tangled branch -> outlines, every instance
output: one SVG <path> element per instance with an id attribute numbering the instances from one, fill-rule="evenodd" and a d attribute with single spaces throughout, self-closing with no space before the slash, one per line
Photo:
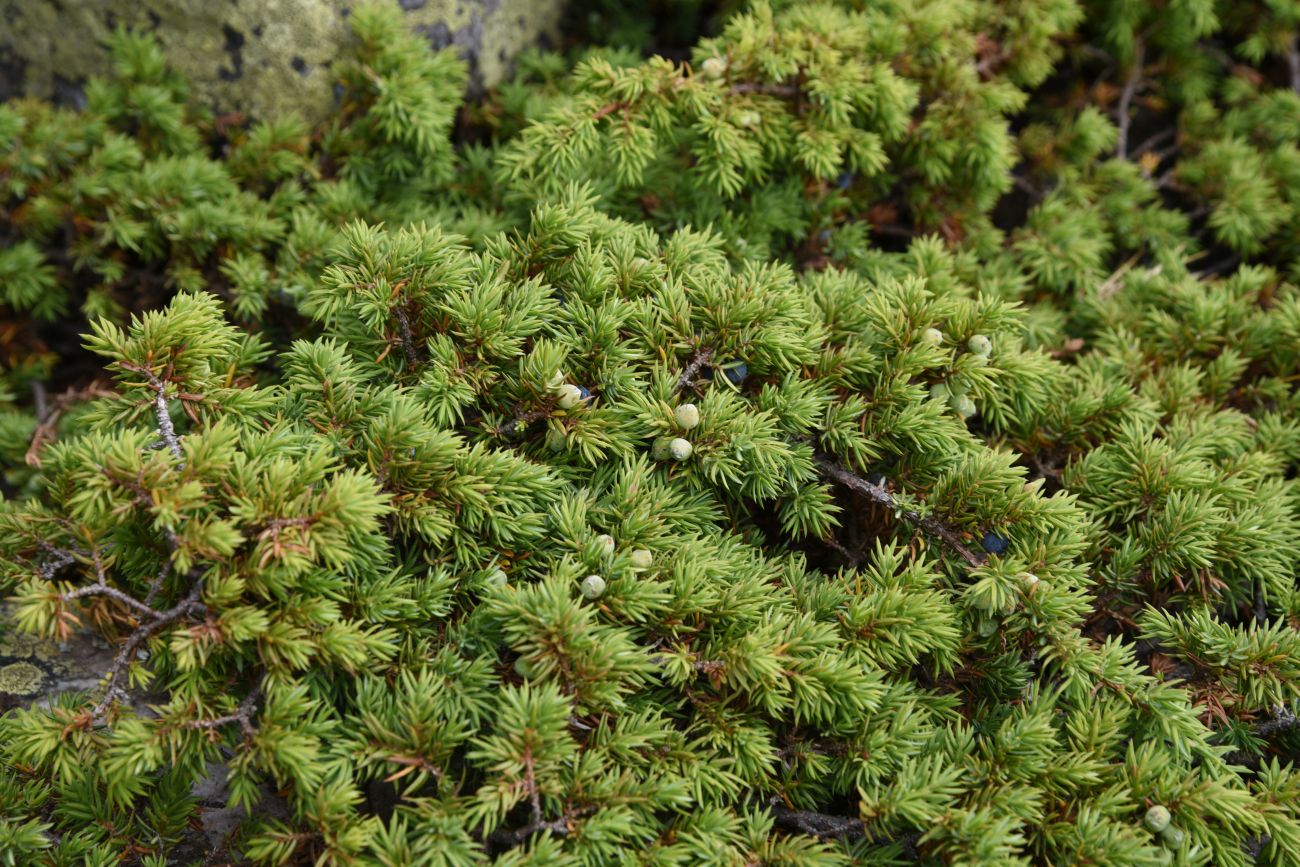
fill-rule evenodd
<path id="1" fill-rule="evenodd" d="M 115 657 L 107 674 L 107 685 L 104 697 L 94 708 L 95 717 L 102 716 L 115 701 L 126 696 L 120 683 L 140 648 L 158 630 L 191 614 L 204 612 L 206 608 L 201 601 L 202 583 L 200 577 L 195 575 L 195 582 L 189 593 L 181 602 L 171 608 L 161 611 L 150 609 L 151 617 L 132 632 Z"/>

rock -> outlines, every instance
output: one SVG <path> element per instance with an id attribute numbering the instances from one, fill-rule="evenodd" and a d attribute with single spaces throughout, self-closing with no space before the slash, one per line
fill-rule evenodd
<path id="1" fill-rule="evenodd" d="M 0 695 L 11 697 L 16 701 L 31 700 L 41 693 L 46 681 L 46 674 L 42 669 L 27 661 L 16 661 L 0 667 Z"/>
<path id="2" fill-rule="evenodd" d="M 0 99 L 23 94 L 74 104 L 82 100 L 82 84 L 88 76 L 110 72 L 104 40 L 118 24 L 140 28 L 156 35 L 171 65 L 190 79 L 194 98 L 220 112 L 242 112 L 252 117 L 274 117 L 292 109 L 313 123 L 327 114 L 334 100 L 334 82 L 328 67 L 349 40 L 348 10 L 357 0 L 0 0 Z M 454 47 L 469 63 L 472 92 L 494 85 L 509 74 L 512 59 L 521 49 L 555 38 L 564 0 L 387 0 L 399 3 L 414 31 L 424 34 L 435 48 Z"/>
<path id="3" fill-rule="evenodd" d="M 248 814 L 243 808 L 229 804 L 228 767 L 220 762 L 208 764 L 206 774 L 193 788 L 191 794 L 199 802 L 200 814 L 198 828 L 191 827 L 187 840 L 189 861 L 178 858 L 176 851 L 169 852 L 169 863 L 201 863 L 206 864 L 229 863 L 230 847 Z M 260 798 L 252 813 L 262 818 L 285 821 L 291 819 L 291 811 L 283 798 L 276 794 L 270 784 L 263 784 L 258 787 Z"/>
<path id="4" fill-rule="evenodd" d="M 112 662 L 114 652 L 100 639 L 87 631 L 76 632 L 63 644 L 44 641 L 16 630 L 13 625 L 11 609 L 0 609 L 0 713 L 13 708 L 47 703 L 59 693 L 84 691 L 94 693 L 101 689 L 101 681 Z"/>

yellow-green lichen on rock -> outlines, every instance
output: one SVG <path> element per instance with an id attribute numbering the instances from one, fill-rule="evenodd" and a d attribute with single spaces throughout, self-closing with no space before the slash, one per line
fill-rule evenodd
<path id="1" fill-rule="evenodd" d="M 109 668 L 116 651 L 95 634 L 87 630 L 74 631 L 63 643 L 47 640 L 15 630 L 12 626 L 14 615 L 12 609 L 7 606 L 0 610 L 0 712 L 16 707 L 29 705 L 35 700 L 49 700 L 61 692 L 95 692 L 100 690 L 102 678 Z"/>
<path id="2" fill-rule="evenodd" d="M 195 98 L 218 111 L 242 111 L 253 117 L 279 116 L 291 110 L 315 122 L 327 114 L 333 102 L 334 83 L 329 66 L 349 40 L 348 16 L 355 0 L 31 0 L 0 0 L 5 27 L 0 28 L 0 97 L 21 93 L 42 98 L 69 98 L 87 77 L 110 71 L 104 41 L 118 24 L 145 30 L 155 35 L 173 68 L 189 77 Z M 508 74 L 512 58 L 521 50 L 554 35 L 564 0 L 369 0 L 399 5 L 414 31 L 424 34 L 435 47 L 451 47 L 470 62 L 472 87 L 492 86 Z"/>
<path id="3" fill-rule="evenodd" d="M 45 673 L 38 667 L 30 663 L 21 661 L 11 663 L 0 667 L 0 692 L 16 696 L 33 696 L 39 693 L 45 680 Z"/>

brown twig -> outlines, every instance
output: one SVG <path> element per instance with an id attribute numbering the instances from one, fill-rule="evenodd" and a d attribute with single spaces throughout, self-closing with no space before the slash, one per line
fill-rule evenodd
<path id="1" fill-rule="evenodd" d="M 543 818 L 539 791 L 536 785 L 534 766 L 531 750 L 526 748 L 524 756 L 524 785 L 528 793 L 530 806 L 530 821 L 525 825 L 516 829 L 499 829 L 491 834 L 488 839 L 489 845 L 495 848 L 512 848 L 538 832 L 548 830 L 558 835 L 568 834 L 568 824 L 565 819 L 547 820 Z"/>
<path id="2" fill-rule="evenodd" d="M 883 487 L 864 479 L 840 465 L 828 457 L 823 456 L 818 459 L 823 475 L 883 506 L 898 511 L 901 516 L 927 533 L 941 540 L 972 567 L 979 567 L 987 563 L 987 557 L 972 551 L 963 543 L 958 533 L 932 516 L 925 516 L 901 506 L 898 500 Z"/>
<path id="3" fill-rule="evenodd" d="M 548 410 L 539 409 L 519 413 L 511 420 L 497 429 L 498 435 L 506 437 L 513 436 L 520 427 L 526 427 L 536 421 L 546 417 L 550 414 Z"/>
<path id="4" fill-rule="evenodd" d="M 181 602 L 169 609 L 162 611 L 151 609 L 153 615 L 150 621 L 143 624 L 134 631 L 116 655 L 107 674 L 108 683 L 104 697 L 95 707 L 93 712 L 96 717 L 102 716 L 108 708 L 123 693 L 119 684 L 140 646 L 158 630 L 186 616 L 192 612 L 204 610 L 201 600 L 202 580 L 195 574 L 195 582 L 190 592 Z"/>
<path id="5" fill-rule="evenodd" d="M 410 321 L 404 310 L 400 306 L 395 308 L 395 313 L 401 334 L 402 347 L 409 368 L 414 371 L 419 366 L 420 358 L 416 348 Z"/>
<path id="6" fill-rule="evenodd" d="M 188 728 L 195 729 L 212 730 L 231 723 L 238 722 L 245 736 L 251 737 L 257 732 L 251 721 L 256 711 L 257 704 L 262 692 L 262 685 L 260 681 L 241 702 L 236 711 L 216 718 L 187 721 L 184 725 Z"/>
<path id="7" fill-rule="evenodd" d="M 38 421 L 25 457 L 26 465 L 33 467 L 41 467 L 39 453 L 42 447 L 53 440 L 56 434 L 58 421 L 68 406 L 91 398 L 111 396 L 113 391 L 105 387 L 103 383 L 97 380 L 82 388 L 71 388 L 51 400 L 47 397 L 44 387 L 37 383 L 33 383 L 33 396 Z"/>
<path id="8" fill-rule="evenodd" d="M 860 557 L 856 555 L 832 536 L 820 539 L 821 542 L 844 558 L 850 568 L 857 568 L 860 562 Z"/>
<path id="9" fill-rule="evenodd" d="M 713 349 L 708 347 L 701 347 L 696 350 L 687 366 L 683 370 L 677 381 L 676 390 L 681 390 L 688 386 L 703 367 L 709 363 L 713 355 Z"/>
<path id="10" fill-rule="evenodd" d="M 628 108 L 628 104 L 621 101 L 614 101 L 604 105 L 593 114 L 592 119 L 598 121 L 618 110 Z"/>

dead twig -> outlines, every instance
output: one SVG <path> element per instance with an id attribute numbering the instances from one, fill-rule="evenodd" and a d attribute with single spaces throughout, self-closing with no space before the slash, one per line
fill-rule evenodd
<path id="1" fill-rule="evenodd" d="M 821 840 L 834 839 L 853 839 L 865 836 L 866 827 L 860 818 L 839 816 L 804 810 L 794 810 L 775 803 L 772 807 L 774 823 L 789 830 L 816 837 Z"/>
<path id="2" fill-rule="evenodd" d="M 987 556 L 973 552 L 963 543 L 959 533 L 932 516 L 925 516 L 904 507 L 885 488 L 864 479 L 840 465 L 828 457 L 822 456 L 818 460 L 824 476 L 883 506 L 895 511 L 902 517 L 928 534 L 941 540 L 972 567 L 979 567 L 987 563 Z"/>
<path id="3" fill-rule="evenodd" d="M 1174 127 L 1170 127 L 1161 130 L 1150 136 L 1134 148 L 1133 152 L 1135 156 L 1141 156 L 1149 151 L 1153 151 L 1158 146 L 1177 135 L 1177 129 Z M 1158 156 L 1166 152 L 1164 151 L 1157 151 Z"/>
<path id="4" fill-rule="evenodd" d="M 418 368 L 420 361 L 419 355 L 417 351 L 409 318 L 406 313 L 401 307 L 396 307 L 395 313 L 401 335 L 401 341 L 404 354 L 408 367 L 413 371 Z"/>
<path id="5" fill-rule="evenodd" d="M 511 437 L 521 428 L 526 427 L 536 421 L 546 417 L 550 414 L 548 410 L 539 409 L 519 413 L 511 420 L 497 429 L 497 434 L 504 437 Z"/>
<path id="6" fill-rule="evenodd" d="M 778 96 L 785 98 L 796 98 L 800 96 L 802 91 L 799 85 L 756 82 L 741 82 L 731 86 L 730 91 L 733 94 L 757 93 Z"/>
<path id="7" fill-rule="evenodd" d="M 166 383 L 144 366 L 120 361 L 120 366 L 127 370 L 138 373 L 144 377 L 154 392 L 153 404 L 160 435 L 162 439 L 177 460 L 183 462 L 183 452 L 167 407 Z"/>
<path id="8" fill-rule="evenodd" d="M 34 382 L 32 389 L 37 418 L 37 425 L 33 433 L 29 447 L 25 455 L 25 461 L 28 466 L 39 468 L 41 464 L 39 453 L 41 449 L 55 438 L 57 431 L 57 424 L 63 413 L 68 407 L 81 401 L 101 397 L 111 396 L 115 393 L 98 380 L 82 388 L 72 388 L 50 400 L 47 396 L 44 386 Z"/>
<path id="9" fill-rule="evenodd" d="M 1131 121 L 1130 109 L 1133 98 L 1141 82 L 1144 65 L 1145 43 L 1140 37 L 1136 43 L 1132 70 L 1121 92 L 1117 107 L 1117 121 L 1119 130 L 1116 148 L 1116 156 L 1120 159 L 1127 159 L 1129 129 Z"/>
<path id="10" fill-rule="evenodd" d="M 1288 709 L 1280 706 L 1273 709 L 1273 719 L 1255 724 L 1254 729 L 1256 734 L 1267 737 L 1275 734 L 1292 730 L 1300 726 L 1300 719 Z"/>
<path id="11" fill-rule="evenodd" d="M 550 831 L 558 835 L 566 835 L 569 830 L 567 821 L 563 819 L 547 820 L 543 818 L 539 791 L 536 784 L 533 759 L 530 750 L 526 750 L 524 757 L 524 786 L 528 793 L 530 806 L 530 821 L 524 826 L 514 829 L 499 829 L 491 834 L 488 839 L 489 846 L 495 850 L 511 848 L 521 843 L 534 834 L 543 831 Z"/>
<path id="12" fill-rule="evenodd" d="M 709 364 L 714 352 L 712 348 L 706 347 L 701 347 L 696 350 L 687 366 L 683 370 L 677 381 L 676 389 L 681 390 L 689 386 L 702 368 Z"/>
<path id="13" fill-rule="evenodd" d="M 1293 91 L 1300 93 L 1300 35 L 1293 35 L 1290 40 L 1286 54 L 1286 58 L 1290 73 L 1290 86 Z"/>
<path id="14" fill-rule="evenodd" d="M 1103 299 L 1111 297 L 1121 288 L 1125 276 L 1141 258 L 1141 250 L 1133 254 L 1116 268 L 1102 283 L 1098 288 L 1098 296 Z"/>
<path id="15" fill-rule="evenodd" d="M 260 681 L 241 702 L 236 711 L 216 718 L 187 721 L 184 727 L 192 729 L 213 730 L 232 723 L 239 723 L 242 731 L 247 737 L 251 737 L 257 732 L 252 722 L 262 691 L 262 685 Z"/>
<path id="16" fill-rule="evenodd" d="M 107 685 L 104 697 L 93 709 L 94 717 L 103 717 L 110 705 L 124 695 L 120 682 L 141 646 L 158 630 L 192 613 L 206 610 L 201 601 L 202 587 L 201 576 L 194 575 L 195 583 L 185 598 L 172 608 L 161 611 L 151 609 L 152 615 L 148 621 L 137 627 L 120 649 L 107 673 Z"/>

